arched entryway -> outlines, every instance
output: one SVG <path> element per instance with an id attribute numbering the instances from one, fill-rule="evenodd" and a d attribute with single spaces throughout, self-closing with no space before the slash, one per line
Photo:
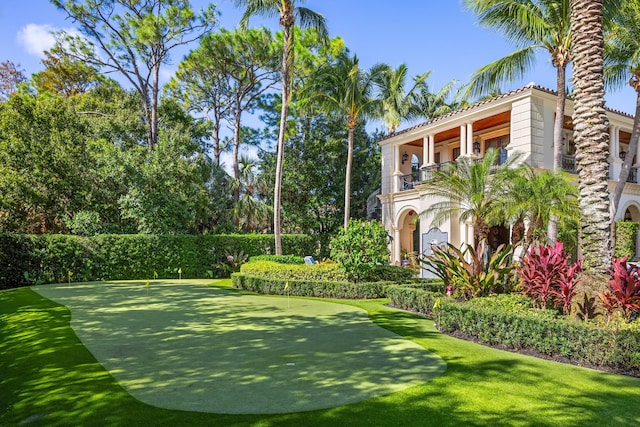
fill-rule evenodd
<path id="1" fill-rule="evenodd" d="M 399 240 L 394 247 L 393 260 L 396 264 L 402 265 L 403 261 L 407 261 L 411 256 L 415 256 L 420 250 L 420 236 L 419 217 L 417 213 L 414 209 L 408 209 L 400 215 L 397 229 L 398 231 L 397 236 Z"/>
<path id="2" fill-rule="evenodd" d="M 623 220 L 627 222 L 640 222 L 640 210 L 637 206 L 632 204 L 632 205 L 627 206 L 624 212 Z"/>

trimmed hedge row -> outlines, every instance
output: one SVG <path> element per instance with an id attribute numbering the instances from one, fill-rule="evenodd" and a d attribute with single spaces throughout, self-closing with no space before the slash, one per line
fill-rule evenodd
<path id="1" fill-rule="evenodd" d="M 440 294 L 414 288 L 390 286 L 385 290 L 393 306 L 421 313 L 433 318 L 436 322 L 438 329 L 447 333 L 460 333 L 491 345 L 502 345 L 513 350 L 533 350 L 550 357 L 564 357 L 577 362 L 640 373 L 640 325 L 634 323 L 620 326 L 618 331 L 586 322 L 577 322 L 569 319 L 555 318 L 550 312 L 516 307 L 501 309 L 500 304 L 466 303 L 459 303 Z"/>
<path id="2" fill-rule="evenodd" d="M 252 257 L 252 261 L 241 266 L 241 272 L 250 275 L 258 277 L 289 280 L 294 281 L 315 281 L 348 282 L 349 278 L 344 269 L 338 264 L 334 263 L 316 264 L 310 265 L 284 264 L 271 261 L 253 261 Z M 374 268 L 361 282 L 381 282 L 379 281 L 402 283 L 413 280 L 413 272 L 408 269 L 395 266 L 379 265 Z"/>
<path id="3" fill-rule="evenodd" d="M 268 278 L 242 273 L 232 273 L 232 284 L 234 288 L 245 290 L 257 293 L 275 295 L 307 296 L 312 297 L 347 299 L 370 299 L 381 298 L 385 296 L 385 287 L 389 285 L 389 282 L 377 282 L 369 283 L 363 282 L 357 283 L 341 281 L 297 280 L 282 278 Z"/>
<path id="4" fill-rule="evenodd" d="M 109 280 L 151 278 L 155 271 L 160 279 L 178 277 L 178 269 L 182 270 L 182 278 L 205 277 L 218 263 L 225 262 L 227 255 L 234 255 L 242 252 L 250 256 L 274 253 L 274 235 L 101 235 L 90 237 L 63 235 L 28 235 L 0 234 L 0 290 L 39 283 L 63 282 L 68 280 L 68 272 L 73 272 L 72 281 Z M 301 235 L 282 235 L 283 248 L 288 253 L 300 256 L 308 255 L 307 249 L 317 244 L 311 236 Z"/>

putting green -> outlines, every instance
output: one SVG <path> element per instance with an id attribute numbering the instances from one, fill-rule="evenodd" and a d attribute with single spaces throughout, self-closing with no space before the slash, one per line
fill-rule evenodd
<path id="1" fill-rule="evenodd" d="M 444 361 L 422 347 L 372 323 L 364 310 L 346 305 L 305 299 L 244 295 L 225 289 L 206 286 L 212 281 L 185 280 L 181 281 L 154 281 L 147 289 L 142 282 L 117 282 L 34 286 L 37 293 L 69 308 L 72 314 L 71 327 L 96 358 L 131 395 L 148 404 L 169 409 L 222 413 L 287 413 L 332 407 L 355 402 L 398 391 L 427 381 L 441 374 L 447 368 Z"/>

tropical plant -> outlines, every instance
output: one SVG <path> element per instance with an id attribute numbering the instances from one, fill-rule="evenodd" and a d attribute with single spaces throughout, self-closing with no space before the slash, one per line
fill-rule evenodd
<path id="1" fill-rule="evenodd" d="M 338 234 L 331 242 L 331 258 L 340 264 L 351 280 L 359 281 L 374 271 L 377 265 L 383 264 L 388 261 L 389 252 L 387 245 L 387 234 L 385 228 L 378 221 L 360 221 L 350 220 L 348 227 L 340 230 Z"/>
<path id="2" fill-rule="evenodd" d="M 515 266 L 512 261 L 512 251 L 509 245 L 501 245 L 487 258 L 487 247 L 486 240 L 482 240 L 475 249 L 469 245 L 465 245 L 462 250 L 452 245 L 441 247 L 436 245 L 432 248 L 433 254 L 420 259 L 424 268 L 442 279 L 448 289 L 452 290 L 453 294 L 464 299 L 469 299 L 506 291 L 510 289 L 510 280 Z"/>
<path id="3" fill-rule="evenodd" d="M 596 296 L 594 295 L 589 296 L 588 292 L 584 292 L 582 296 L 582 302 L 578 302 L 576 305 L 576 315 L 580 320 L 585 321 L 593 320 L 601 316 L 600 310 L 596 300 Z"/>
<path id="4" fill-rule="evenodd" d="M 535 241 L 543 240 L 547 230 L 547 225 L 553 216 L 559 223 L 575 223 L 579 222 L 577 192 L 576 187 L 568 181 L 565 173 L 558 171 L 545 171 L 539 173 L 529 166 L 523 166 L 516 169 L 512 169 L 499 177 L 500 182 L 494 182 L 498 189 L 495 207 L 486 218 L 490 225 L 496 225 L 506 221 L 512 224 L 524 224 L 525 219 L 528 223 L 526 238 L 526 243 L 531 244 Z M 513 243 L 519 243 L 525 235 L 520 236 Z"/>
<path id="5" fill-rule="evenodd" d="M 369 71 L 361 70 L 357 56 L 350 57 L 345 53 L 339 56 L 335 64 L 329 64 L 320 68 L 303 91 L 302 97 L 328 114 L 341 117 L 346 120 L 348 132 L 348 146 L 344 198 L 345 202 L 343 227 L 347 229 L 350 217 L 351 177 L 351 171 L 353 159 L 354 132 L 360 120 L 371 116 L 375 113 L 378 101 L 374 98 L 373 94 L 375 83 L 385 71 L 387 67 L 383 65 L 374 65 Z"/>
<path id="6" fill-rule="evenodd" d="M 614 258 L 610 272 L 611 278 L 608 282 L 608 287 L 604 292 L 598 293 L 598 296 L 603 303 L 610 320 L 615 312 L 620 312 L 622 316 L 626 321 L 630 321 L 633 314 L 640 311 L 640 279 L 636 269 L 627 264 L 627 257 L 621 258 Z"/>
<path id="7" fill-rule="evenodd" d="M 571 12 L 571 20 L 574 97 L 574 132 L 576 147 L 576 162 L 579 179 L 579 203 L 581 222 L 580 226 L 581 248 L 586 269 L 603 272 L 608 270 L 611 264 L 611 231 L 610 196 L 608 185 L 609 131 L 604 99 L 603 52 L 604 39 L 603 34 L 603 0 L 570 0 Z"/>
<path id="8" fill-rule="evenodd" d="M 604 53 L 605 67 L 604 71 L 605 83 L 614 88 L 621 88 L 627 84 L 637 93 L 633 128 L 627 154 L 623 161 L 622 168 L 611 199 L 611 220 L 615 221 L 616 214 L 623 191 L 633 163 L 637 158 L 638 141 L 640 137 L 640 4 L 635 1 L 624 1 L 621 9 L 612 20 L 612 27 L 607 33 Z"/>
<path id="9" fill-rule="evenodd" d="M 314 28 L 324 41 L 327 37 L 327 30 L 324 16 L 309 9 L 298 6 L 295 3 L 303 3 L 305 0 L 234 0 L 237 6 L 245 8 L 241 21 L 241 26 L 246 29 L 250 17 L 254 15 L 271 16 L 279 16 L 279 22 L 284 31 L 281 74 L 282 78 L 282 92 L 280 122 L 278 137 L 275 181 L 274 188 L 274 206 L 273 210 L 274 220 L 275 250 L 277 255 L 282 255 L 280 218 L 281 220 L 281 190 L 285 133 L 287 126 L 287 116 L 290 99 L 290 87 L 292 79 L 295 41 L 294 37 L 296 24 L 302 28 Z"/>
<path id="10" fill-rule="evenodd" d="M 568 315 L 571 309 L 571 303 L 579 283 L 578 274 L 582 269 L 581 259 L 574 263 L 569 263 L 569 255 L 565 252 L 562 242 L 556 242 L 554 246 L 548 246 L 540 245 L 530 248 L 518 267 L 517 272 L 524 294 L 528 296 L 534 301 L 534 305 L 541 309 L 554 308 L 559 310 Z"/>
<path id="11" fill-rule="evenodd" d="M 437 202 L 430 205 L 421 215 L 431 219 L 432 226 L 438 226 L 448 219 L 458 216 L 461 222 L 469 220 L 474 228 L 475 243 L 487 239 L 489 231 L 489 227 L 486 219 L 496 207 L 496 200 L 503 190 L 496 183 L 504 182 L 501 176 L 507 173 L 519 160 L 519 156 L 513 154 L 502 165 L 496 165 L 500 153 L 494 149 L 489 149 L 481 160 L 477 161 L 469 157 L 461 157 L 457 162 L 445 164 L 443 168 L 435 172 L 434 179 L 423 184 L 425 195 L 440 198 Z"/>

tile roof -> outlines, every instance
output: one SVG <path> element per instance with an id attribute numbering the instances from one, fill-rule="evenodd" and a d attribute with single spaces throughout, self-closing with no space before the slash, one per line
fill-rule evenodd
<path id="1" fill-rule="evenodd" d="M 553 95 L 557 95 L 557 91 L 538 85 L 532 82 L 525 86 L 509 91 L 491 98 L 480 101 L 465 107 L 431 119 L 424 122 L 379 138 L 377 142 L 383 141 L 391 138 L 434 123 L 467 111 L 475 109 L 483 105 L 487 105 L 523 92 L 527 90 L 534 89 Z M 633 115 L 617 110 L 609 108 L 606 108 L 606 110 L 614 113 L 633 118 Z M 567 99 L 572 100 L 569 96 Z"/>

